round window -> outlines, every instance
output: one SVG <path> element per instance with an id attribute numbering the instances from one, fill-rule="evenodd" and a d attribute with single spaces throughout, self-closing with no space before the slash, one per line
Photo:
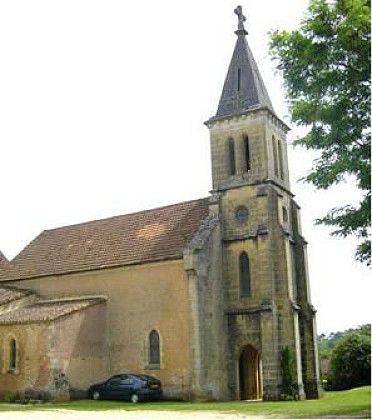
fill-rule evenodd
<path id="1" fill-rule="evenodd" d="M 243 206 L 239 206 L 236 211 L 236 218 L 238 222 L 242 223 L 247 221 L 248 217 L 248 211 L 247 207 Z"/>

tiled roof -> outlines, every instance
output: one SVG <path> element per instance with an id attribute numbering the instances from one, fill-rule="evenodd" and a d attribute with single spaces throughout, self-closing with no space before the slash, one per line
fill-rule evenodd
<path id="1" fill-rule="evenodd" d="M 0 280 L 6 280 L 43 276 L 127 265 L 182 257 L 182 250 L 196 232 L 201 222 L 208 214 L 208 199 L 201 199 L 176 204 L 164 207 L 96 221 L 44 231 L 29 244 L 21 253 L 4 268 L 0 268 Z"/>
<path id="2" fill-rule="evenodd" d="M 6 266 L 4 265 L 8 264 L 8 261 L 4 254 L 0 251 L 0 267 L 2 266 Z"/>
<path id="3" fill-rule="evenodd" d="M 20 324 L 31 323 L 36 323 L 52 321 L 64 316 L 68 315 L 86 308 L 88 307 L 105 301 L 105 298 L 95 298 L 51 301 L 44 301 L 36 303 L 31 306 L 18 309 L 0 315 L 0 325 Z"/>
<path id="4" fill-rule="evenodd" d="M 2 305 L 22 298 L 30 294 L 32 292 L 30 291 L 24 290 L 20 290 L 9 288 L 0 287 L 0 305 Z"/>

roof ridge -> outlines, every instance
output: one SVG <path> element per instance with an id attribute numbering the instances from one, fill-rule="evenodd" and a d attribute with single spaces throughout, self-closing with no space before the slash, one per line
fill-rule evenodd
<path id="1" fill-rule="evenodd" d="M 26 294 L 24 295 L 30 294 L 34 294 L 36 295 L 37 293 L 31 289 L 23 288 L 6 284 L 2 284 L 2 282 L 0 282 L 0 290 L 3 289 L 3 290 L 16 291 L 22 293 Z"/>
<path id="2" fill-rule="evenodd" d="M 60 307 L 60 312 L 56 311 L 56 309 L 61 302 L 57 300 L 54 302 L 49 302 L 51 307 L 52 308 L 48 308 L 48 305 L 44 305 L 44 308 L 37 302 L 27 306 L 18 308 L 8 312 L 0 314 L 0 325 L 23 324 L 38 323 L 55 321 L 64 317 L 66 317 L 80 311 L 103 302 L 103 297 L 98 299 L 89 299 L 78 301 L 68 301 L 70 305 L 76 304 L 81 306 Z M 53 308 L 53 304 L 56 306 Z"/>
<path id="3" fill-rule="evenodd" d="M 45 304 L 66 303 L 78 302 L 91 301 L 107 301 L 107 296 L 105 295 L 88 295 L 86 296 L 81 296 L 60 298 L 50 299 L 41 300 L 34 302 L 31 306 L 41 305 Z"/>

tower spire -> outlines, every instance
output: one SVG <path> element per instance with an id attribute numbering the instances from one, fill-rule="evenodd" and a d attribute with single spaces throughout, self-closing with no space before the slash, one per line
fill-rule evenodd
<path id="1" fill-rule="evenodd" d="M 275 114 L 271 101 L 246 38 L 249 32 L 245 29 L 244 22 L 247 20 L 243 13 L 241 6 L 237 6 L 234 11 L 238 18 L 238 29 L 234 32 L 238 37 L 233 54 L 225 80 L 216 115 L 211 119 L 213 120 L 228 116 L 239 115 L 246 112 L 262 108 L 266 108 Z"/>

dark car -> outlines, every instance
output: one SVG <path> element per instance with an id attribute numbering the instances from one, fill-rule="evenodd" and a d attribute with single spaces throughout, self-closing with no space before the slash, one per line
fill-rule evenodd
<path id="1" fill-rule="evenodd" d="M 95 400 L 102 399 L 117 399 L 128 400 L 134 403 L 145 400 L 157 400 L 161 398 L 162 394 L 162 387 L 161 383 L 158 379 L 148 375 L 136 374 L 119 374 L 111 377 L 107 380 L 101 383 L 91 385 L 88 391 L 89 397 Z"/>

